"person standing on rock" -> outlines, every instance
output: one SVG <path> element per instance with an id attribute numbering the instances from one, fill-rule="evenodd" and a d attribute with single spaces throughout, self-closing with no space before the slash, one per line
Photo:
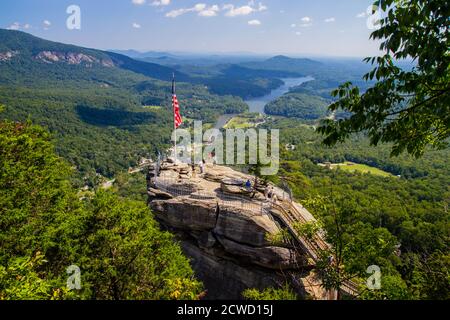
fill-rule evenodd
<path id="1" fill-rule="evenodd" d="M 245 183 L 245 188 L 249 191 L 253 190 L 252 189 L 252 185 L 250 180 L 247 180 L 246 185 Z"/>
<path id="2" fill-rule="evenodd" d="M 269 201 L 269 192 L 270 194 L 269 186 L 266 186 L 265 190 L 264 188 L 264 194 L 266 202 L 268 199 Z"/>
<path id="3" fill-rule="evenodd" d="M 192 173 L 192 177 L 195 178 L 196 178 L 196 169 L 195 164 L 193 161 L 191 165 Z"/>
<path id="4" fill-rule="evenodd" d="M 202 160 L 199 164 L 201 174 L 204 174 L 205 170 L 205 160 Z"/>

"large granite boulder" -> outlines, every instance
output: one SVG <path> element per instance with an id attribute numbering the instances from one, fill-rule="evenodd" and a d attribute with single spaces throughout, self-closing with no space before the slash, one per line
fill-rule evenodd
<path id="1" fill-rule="evenodd" d="M 277 235 L 282 231 L 283 221 L 279 220 L 276 215 L 262 209 L 265 203 L 263 192 L 257 193 L 253 198 L 227 195 L 226 193 L 242 193 L 240 182 L 251 178 L 247 175 L 219 166 L 208 166 L 206 173 L 195 178 L 189 178 L 189 168 L 166 163 L 161 173 L 160 184 L 153 184 L 154 180 L 149 180 L 149 204 L 159 222 L 176 234 L 177 238 L 181 243 L 184 251 L 192 260 L 192 265 L 197 277 L 203 282 L 207 291 L 206 299 L 241 299 L 243 290 L 250 288 L 263 289 L 270 287 L 276 287 L 289 281 L 300 295 L 305 297 L 309 294 L 320 299 L 322 293 L 313 289 L 318 287 L 319 280 L 309 276 L 312 265 L 307 261 L 306 256 L 299 248 L 295 249 L 291 243 L 275 244 L 270 241 L 271 235 Z M 275 188 L 281 199 L 282 190 Z M 240 192 L 233 192 L 236 187 Z"/>
<path id="2" fill-rule="evenodd" d="M 175 228 L 200 231 L 206 230 L 208 231 L 214 229 L 216 225 L 217 215 L 217 204 L 213 203 L 214 202 L 209 203 L 202 201 L 197 201 L 186 198 L 176 198 L 178 199 L 162 200 L 154 200 L 149 204 L 155 213 L 157 218 L 161 220 L 169 226 Z"/>
<path id="3" fill-rule="evenodd" d="M 215 234 L 225 237 L 239 243 L 261 247 L 270 246 L 270 242 L 267 240 L 267 236 L 271 234 L 276 234 L 281 231 L 277 224 L 267 215 L 265 215 L 249 210 L 228 206 L 221 206 L 219 209 L 219 213 L 216 226 L 214 230 Z"/>
<path id="4" fill-rule="evenodd" d="M 253 247 L 234 242 L 219 236 L 218 239 L 224 248 L 226 252 L 238 256 L 242 258 L 242 261 L 254 264 L 270 269 L 280 270 L 285 269 L 294 269 L 305 264 L 305 262 L 301 260 L 301 257 L 293 250 L 285 248 L 273 246 L 263 247 Z"/>

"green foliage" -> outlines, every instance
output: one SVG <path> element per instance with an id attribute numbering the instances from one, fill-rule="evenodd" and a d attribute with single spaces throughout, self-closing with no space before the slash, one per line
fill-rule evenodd
<path id="1" fill-rule="evenodd" d="M 243 292 L 243 297 L 248 300 L 261 301 L 270 301 L 283 300 L 281 301 L 297 300 L 297 296 L 289 286 L 286 285 L 281 288 L 277 289 L 273 288 L 268 288 L 262 291 L 255 289 L 248 289 Z"/>
<path id="2" fill-rule="evenodd" d="M 39 267 L 46 263 L 42 254 L 38 252 L 34 257 L 22 257 L 12 259 L 7 267 L 0 265 L 0 300 L 57 300 L 70 297 L 66 287 L 62 287 L 62 283 L 45 279 L 45 275 L 38 271 Z"/>
<path id="3" fill-rule="evenodd" d="M 398 275 L 382 275 L 381 280 L 381 290 L 363 290 L 359 298 L 363 300 L 411 300 L 412 296 L 404 280 Z"/>
<path id="4" fill-rule="evenodd" d="M 299 93 L 288 93 L 273 101 L 266 105 L 265 110 L 266 114 L 289 117 L 293 117 L 305 120 L 317 120 L 327 115 L 327 106 L 328 104 L 326 100 L 320 97 L 316 96 Z"/>
<path id="5" fill-rule="evenodd" d="M 173 242 L 173 237 L 169 233 L 160 231 L 157 224 L 150 214 L 148 209 L 144 202 L 138 202 L 130 200 L 121 200 L 116 196 L 108 192 L 98 191 L 95 197 L 87 203 L 87 214 L 78 220 L 78 226 L 71 237 L 84 240 L 76 244 L 80 254 L 75 260 L 84 272 L 82 280 L 87 283 L 84 294 L 91 298 L 105 300 L 113 299 L 120 300 L 134 299 L 141 300 L 156 299 L 195 299 L 200 292 L 201 286 L 197 281 L 192 280 L 193 274 L 188 261 L 183 255 L 179 246 Z"/>
<path id="6" fill-rule="evenodd" d="M 110 178 L 119 172 L 135 166 L 138 158 L 155 156 L 158 150 L 165 150 L 170 144 L 170 138 L 173 125 L 171 102 L 171 83 L 153 79 L 169 79 L 172 69 L 133 60 L 119 55 L 46 41 L 21 32 L 5 30 L 0 30 L 0 52 L 15 51 L 20 52 L 9 60 L 0 62 L 0 102 L 6 106 L 6 110 L 0 114 L 0 119 L 8 119 L 22 122 L 28 119 L 47 128 L 54 134 L 57 152 L 77 168 L 79 186 L 91 185 L 97 174 Z M 241 99 L 229 96 L 221 97 L 213 95 L 202 85 L 180 83 L 177 89 L 184 118 L 203 120 L 212 123 L 223 113 L 240 113 L 248 109 Z M 73 53 L 86 55 L 101 61 L 113 60 L 115 66 L 105 66 L 101 62 L 89 64 L 82 62 L 78 64 L 71 64 L 64 61 L 48 63 L 35 58 L 41 51 L 51 51 L 63 55 Z M 142 107 L 151 104 L 160 105 L 161 109 L 150 109 Z M 180 74 L 179 80 L 183 80 Z"/>
<path id="7" fill-rule="evenodd" d="M 337 121 L 326 120 L 319 131 L 326 136 L 324 142 L 328 146 L 347 139 L 355 132 L 367 132 L 372 146 L 392 141 L 392 155 L 398 155 L 405 151 L 417 157 L 423 155 L 428 145 L 438 148 L 449 146 L 447 139 L 450 135 L 450 90 L 449 83 L 450 57 L 448 50 L 450 45 L 449 26 L 450 4 L 440 0 L 383 0 L 374 2 L 385 12 L 385 17 L 381 21 L 381 28 L 372 33 L 371 39 L 383 41 L 379 49 L 385 52 L 383 56 L 364 59 L 377 67 L 364 76 L 365 80 L 376 79 L 377 83 L 361 94 L 361 90 L 348 82 L 340 86 L 332 95 L 340 99 L 329 107 L 331 111 L 345 110 L 352 113 L 349 118 Z M 416 63 L 412 70 L 405 70 L 395 65 L 394 60 L 411 59 Z"/>
<path id="8" fill-rule="evenodd" d="M 318 266 L 328 288 L 336 288 L 344 279 L 352 278 L 363 286 L 361 299 L 448 299 L 448 263 L 450 219 L 447 211 L 450 202 L 449 165 L 450 150 L 430 151 L 420 159 L 404 154 L 394 159 L 390 157 L 391 145 L 381 145 L 376 148 L 370 146 L 368 139 L 362 135 L 353 137 L 346 143 L 330 148 L 321 145 L 321 138 L 312 127 L 295 119 L 277 119 L 266 123 L 264 127 L 280 128 L 281 132 L 281 145 L 290 144 L 296 145 L 295 151 L 283 151 L 278 175 L 288 182 L 295 197 L 319 219 L 327 233 L 328 241 L 336 247 L 334 251 L 324 252 Z M 328 170 L 317 163 L 346 161 L 365 164 L 385 170 L 402 178 L 387 178 L 370 174 L 353 173 L 340 170 Z M 366 292 L 364 284 L 369 275 L 365 272 L 370 265 L 379 265 L 382 273 L 382 290 L 377 292 Z M 340 256 L 339 268 L 329 263 L 329 257 L 336 254 Z M 314 226 L 305 225 L 305 235 L 311 235 L 315 230 Z"/>
<path id="9" fill-rule="evenodd" d="M 2 121 L 0 128 L 0 299 L 196 299 L 201 291 L 201 284 L 193 278 L 193 272 L 180 247 L 169 233 L 160 231 L 145 202 L 123 199 L 110 192 L 98 191 L 89 198 L 81 200 L 69 182 L 72 173 L 68 165 L 56 155 L 48 133 L 40 127 L 25 123 Z M 66 291 L 65 284 L 67 277 L 66 268 L 74 264 L 81 268 L 82 291 Z"/>
<path id="10" fill-rule="evenodd" d="M 0 262 L 12 256 L 19 255 L 31 255 L 34 246 L 38 243 L 45 246 L 50 245 L 43 235 L 46 230 L 48 224 L 55 223 L 58 213 L 64 213 L 69 211 L 76 212 L 78 206 L 73 202 L 74 196 L 69 192 L 70 188 L 68 181 L 71 169 L 54 152 L 54 148 L 50 141 L 50 135 L 42 128 L 26 123 L 0 122 L 0 227 L 1 231 L 0 236 Z"/>
<path id="11" fill-rule="evenodd" d="M 116 176 L 113 187 L 114 192 L 123 198 L 137 200 L 145 202 L 148 200 L 146 186 L 147 185 L 146 178 L 145 169 L 144 171 L 132 174 L 125 172 L 120 173 Z"/>

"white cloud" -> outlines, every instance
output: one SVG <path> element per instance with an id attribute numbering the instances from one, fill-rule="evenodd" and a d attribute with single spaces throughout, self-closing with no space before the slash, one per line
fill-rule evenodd
<path id="1" fill-rule="evenodd" d="M 313 19 L 307 16 L 306 16 L 301 19 L 302 23 L 297 26 L 301 27 L 306 28 L 308 27 L 310 27 L 314 24 L 312 22 L 313 20 Z"/>
<path id="2" fill-rule="evenodd" d="M 261 25 L 261 21 L 259 20 L 255 20 L 257 19 L 248 21 L 248 25 L 253 26 L 257 26 Z"/>
<path id="3" fill-rule="evenodd" d="M 291 28 L 294 28 L 298 26 L 294 23 L 295 24 L 291 24 Z"/>
<path id="4" fill-rule="evenodd" d="M 335 22 L 337 20 L 333 17 L 331 17 L 326 19 L 325 18 L 324 22 L 329 23 Z"/>
<path id="5" fill-rule="evenodd" d="M 18 30 L 22 29 L 26 30 L 31 28 L 31 25 L 27 23 L 22 25 L 18 22 L 14 22 L 14 23 L 7 27 L 6 29 L 9 30 Z"/>
<path id="6" fill-rule="evenodd" d="M 6 28 L 9 30 L 19 30 L 20 28 L 20 23 L 16 22 L 15 22 L 8 27 Z"/>
<path id="7" fill-rule="evenodd" d="M 267 6 L 266 6 L 261 3 L 260 2 L 256 8 L 254 1 L 250 1 L 248 4 L 240 7 L 235 7 L 235 5 L 231 4 L 227 4 L 223 6 L 223 9 L 227 11 L 225 15 L 229 17 L 244 16 L 251 14 L 255 12 L 260 12 L 264 11 L 268 9 Z"/>
<path id="8" fill-rule="evenodd" d="M 260 3 L 256 5 L 254 0 L 251 0 L 248 4 L 237 8 L 234 4 L 226 4 L 221 8 L 217 5 L 213 5 L 209 6 L 203 3 L 199 3 L 194 6 L 190 8 L 183 8 L 175 9 L 165 14 L 167 18 L 175 18 L 190 12 L 196 12 L 198 16 L 207 17 L 212 17 L 217 16 L 220 11 L 225 10 L 225 16 L 232 17 L 241 16 L 245 16 L 255 12 L 260 12 L 264 11 L 268 9 L 264 4 Z M 158 0 L 153 3 L 159 5 L 163 5 L 163 3 L 169 4 L 171 0 Z"/>
<path id="9" fill-rule="evenodd" d="M 153 1 L 151 5 L 154 6 L 166 6 L 170 5 L 171 1 L 172 0 L 155 0 L 157 1 Z M 136 1 L 144 1 L 145 3 L 145 0 L 133 0 Z"/>
<path id="10" fill-rule="evenodd" d="M 310 17 L 306 16 L 307 17 L 303 17 L 301 20 L 302 22 L 307 23 L 311 22 L 312 20 Z"/>
<path id="11" fill-rule="evenodd" d="M 146 2 L 146 0 L 132 0 L 132 3 L 135 5 L 144 5 Z"/>
<path id="12" fill-rule="evenodd" d="M 198 15 L 204 17 L 212 17 L 217 16 L 217 14 L 220 10 L 219 6 L 217 5 L 213 5 L 208 7 L 205 3 L 199 3 L 194 6 L 195 7 L 189 8 L 184 8 L 173 10 L 167 13 L 165 17 L 174 18 L 190 12 L 197 12 Z"/>
<path id="13" fill-rule="evenodd" d="M 140 29 L 141 27 L 141 25 L 135 22 L 132 24 L 132 27 L 136 29 Z"/>
<path id="14" fill-rule="evenodd" d="M 358 14 L 355 16 L 358 18 L 365 18 L 367 16 L 366 12 L 362 12 Z"/>
<path id="15" fill-rule="evenodd" d="M 300 36 L 302 33 L 299 31 L 298 30 L 295 34 L 298 36 Z"/>
<path id="16" fill-rule="evenodd" d="M 197 4 L 193 7 L 193 11 L 201 12 L 202 11 L 206 9 L 207 5 L 203 3 L 199 3 Z"/>
<path id="17" fill-rule="evenodd" d="M 199 16 L 208 17 L 212 17 L 217 16 L 217 14 L 220 10 L 219 6 L 217 5 L 213 5 L 212 7 L 206 8 L 202 10 L 198 13 Z"/>
<path id="18" fill-rule="evenodd" d="M 187 9 L 175 9 L 177 10 L 173 10 L 167 13 L 166 16 L 167 17 L 171 18 L 175 18 L 184 14 L 190 11 Z"/>
<path id="19" fill-rule="evenodd" d="M 48 30 L 50 27 L 51 26 L 51 22 L 48 20 L 44 20 L 43 22 L 44 28 L 44 30 Z"/>

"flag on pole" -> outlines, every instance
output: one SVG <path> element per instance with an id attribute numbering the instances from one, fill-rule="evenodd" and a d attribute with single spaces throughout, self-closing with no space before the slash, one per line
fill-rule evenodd
<path id="1" fill-rule="evenodd" d="M 179 128 L 183 122 L 180 112 L 180 108 L 176 93 L 175 86 L 175 76 L 173 76 L 172 91 L 172 103 L 174 115 L 174 125 L 175 129 Z"/>

